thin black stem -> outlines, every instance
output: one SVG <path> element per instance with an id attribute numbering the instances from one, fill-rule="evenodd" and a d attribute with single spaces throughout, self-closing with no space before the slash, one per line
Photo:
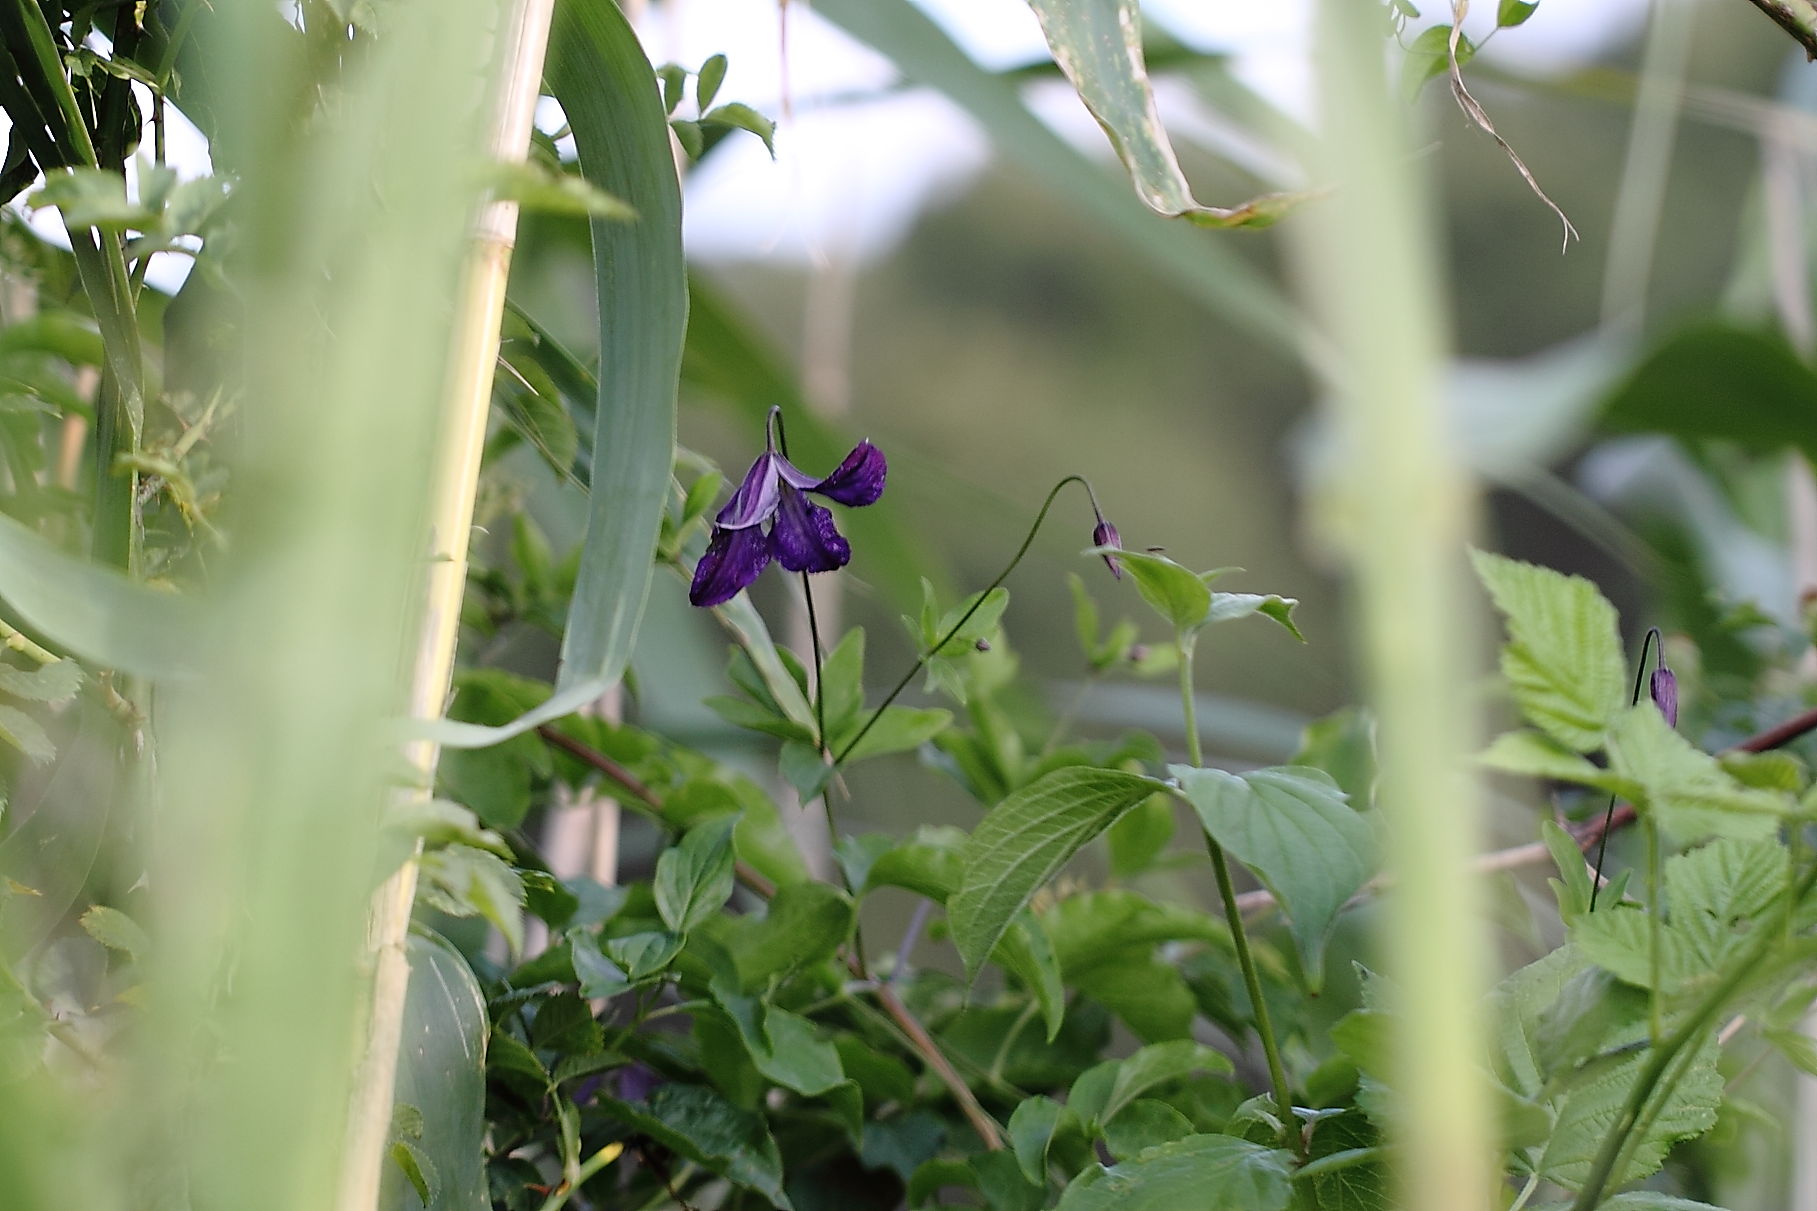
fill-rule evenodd
<path id="1" fill-rule="evenodd" d="M 816 718 L 816 744 L 823 756 L 827 755 L 829 739 L 827 735 L 824 704 L 823 663 L 822 649 L 815 602 L 808 573 L 801 572 L 801 579 L 809 628 L 813 671 L 814 703 Z"/>
<path id="2" fill-rule="evenodd" d="M 1004 583 L 1030 548 L 1060 491 L 1068 485 L 1075 482 L 1083 486 L 1100 521 L 1103 515 L 1098 509 L 1095 493 L 1086 479 L 1078 475 L 1068 475 L 1057 482 L 1047 496 L 1022 543 L 1004 568 L 976 598 L 972 604 L 948 630 L 925 653 L 921 654 L 869 716 L 854 736 L 843 745 L 833 758 L 833 764 L 839 767 L 855 749 L 889 707 L 933 656 L 939 653 L 983 605 L 993 591 Z"/>
<path id="3" fill-rule="evenodd" d="M 1601 883 L 1608 838 L 1617 801 L 1617 794 L 1611 793 L 1601 832 L 1588 911 L 1594 912 Z M 1637 671 L 1631 697 L 1631 707 L 1638 704 L 1647 673 L 1647 656 L 1650 645 L 1656 649 L 1662 642 L 1658 628 L 1649 628 L 1643 640 L 1643 645 L 1637 665 Z"/>

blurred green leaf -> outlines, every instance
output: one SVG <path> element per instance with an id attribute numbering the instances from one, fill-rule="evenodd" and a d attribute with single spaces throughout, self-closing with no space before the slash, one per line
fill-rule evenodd
<path id="1" fill-rule="evenodd" d="M 1500 0 L 1497 15 L 1497 28 L 1512 28 L 1523 24 L 1537 9 L 1539 5 L 1538 0 Z"/>
<path id="2" fill-rule="evenodd" d="M 1250 335 L 1262 339 L 1291 359 L 1305 356 L 1307 326 L 1276 286 L 1223 242 L 1209 240 L 1187 226 L 1154 222 L 1154 214 L 1131 202 L 1127 187 L 1069 144 L 1023 105 L 1014 82 L 982 68 L 911 0 L 821 0 L 815 11 L 888 56 L 908 77 L 937 90 L 974 116 L 1003 154 L 1021 163 L 1056 199 L 1077 206 L 1105 236 L 1119 240 L 1161 279 L 1173 282 Z"/>
<path id="3" fill-rule="evenodd" d="M 488 175 L 488 183 L 498 199 L 516 203 L 521 209 L 551 214 L 579 216 L 619 222 L 633 222 L 638 214 L 631 206 L 580 176 L 571 175 L 535 162 L 506 162 L 494 166 Z"/>
<path id="4" fill-rule="evenodd" d="M 968 974 L 973 978 L 1027 900 L 1087 842 L 1160 787 L 1154 779 L 1141 775 L 1082 766 L 1056 770 L 1012 794 L 988 813 L 970 835 L 963 852 L 964 880 L 948 905 L 953 934 Z"/>
<path id="5" fill-rule="evenodd" d="M 1230 1060 L 1217 1050 L 1189 1040 L 1176 1040 L 1144 1046 L 1124 1059 L 1102 1062 L 1074 1082 L 1066 1103 L 1091 1130 L 1101 1128 L 1136 1100 L 1168 1082 L 1202 1072 L 1229 1076 L 1234 1070 Z"/>
<path id="6" fill-rule="evenodd" d="M 1199 1134 L 1165 1144 L 1112 1167 L 1093 1166 L 1081 1173 L 1062 1195 L 1057 1211 L 1174 1211 L 1187 1206 L 1214 1206 L 1253 1211 L 1284 1211 L 1290 1197 L 1291 1154 L 1230 1136 Z"/>
<path id="7" fill-rule="evenodd" d="M 1169 767 L 1208 833 L 1274 891 L 1289 919 L 1306 976 L 1316 990 L 1320 982 L 1325 942 L 1343 905 L 1363 886 L 1372 868 L 1375 843 L 1369 823 L 1346 803 L 1344 793 L 1321 771 L 1283 766 L 1233 775 L 1223 771 L 1176 765 Z"/>
<path id="8" fill-rule="evenodd" d="M 1783 818 L 1794 811 L 1794 801 L 1785 793 L 1746 787 L 1725 772 L 1713 757 L 1697 749 L 1670 727 L 1651 702 L 1644 702 L 1617 717 L 1608 732 L 1610 768 L 1640 791 L 1637 805 L 1654 816 L 1667 834 L 1685 845 L 1712 836 L 1759 840 L 1775 835 Z"/>
<path id="9" fill-rule="evenodd" d="M 1044 1185 L 1047 1181 L 1048 1154 L 1056 1136 L 1068 1129 L 1081 1130 L 1077 1114 L 1068 1106 L 1063 1106 L 1046 1096 L 1036 1096 L 1020 1101 L 1012 1114 L 1007 1127 L 1010 1144 L 1025 1177 L 1032 1183 Z"/>
<path id="10" fill-rule="evenodd" d="M 1450 60 L 1449 42 L 1452 28 L 1449 24 L 1431 26 L 1422 31 L 1408 47 L 1402 70 L 1401 84 L 1403 92 L 1409 99 L 1416 97 L 1422 86 L 1434 77 L 1448 73 Z M 1474 56 L 1476 48 L 1468 37 L 1460 37 L 1457 51 L 1457 60 L 1460 67 L 1469 62 Z"/>
<path id="11" fill-rule="evenodd" d="M 1613 431 L 1665 433 L 1678 438 L 1729 440 L 1759 452 L 1793 447 L 1817 461 L 1817 375 L 1781 337 L 1718 323 L 1704 323 L 1680 330 L 1653 350 L 1603 404 L 1603 424 Z"/>
<path id="12" fill-rule="evenodd" d="M 118 171 L 79 166 L 49 173 L 45 184 L 27 200 L 32 207 L 54 207 L 59 210 L 66 226 L 73 230 L 95 227 L 149 229 L 159 222 L 156 212 L 128 199 L 125 179 Z"/>
<path id="13" fill-rule="evenodd" d="M 150 947 L 149 939 L 141 927 L 126 914 L 117 909 L 101 905 L 94 905 L 81 916 L 80 924 L 89 935 L 108 949 L 117 951 L 136 961 L 145 957 Z"/>
<path id="14" fill-rule="evenodd" d="M 489 1030 L 483 994 L 467 963 L 447 942 L 433 935 L 413 934 L 407 944 L 410 974 L 394 1097 L 398 1104 L 417 1108 L 418 1131 L 412 1132 L 411 1155 L 425 1162 L 423 1176 L 430 1195 L 420 1202 L 421 1186 L 407 1194 L 393 1181 L 386 1183 L 379 1211 L 400 1211 L 423 1204 L 430 1211 L 489 1211 L 484 1167 L 486 1042 Z"/>
<path id="15" fill-rule="evenodd" d="M 1012 924 L 999 943 L 992 958 L 1017 977 L 1039 1007 L 1045 1028 L 1045 1037 L 1050 1044 L 1057 1036 L 1064 1022 L 1066 996 L 1059 967 L 1051 942 L 1039 918 L 1025 909 Z"/>
<path id="16" fill-rule="evenodd" d="M 1471 552 L 1478 576 L 1507 620 L 1509 640 L 1502 653 L 1501 666 L 1521 710 L 1529 720 L 1562 743 L 1582 753 L 1601 747 L 1605 729 L 1626 703 L 1626 676 L 1614 608 L 1591 581 L 1482 551 Z"/>
<path id="17" fill-rule="evenodd" d="M 1143 27 L 1138 0 L 1027 0 L 1040 21 L 1053 58 L 1110 139 L 1144 204 L 1162 216 L 1184 217 L 1196 225 L 1212 227 L 1258 227 L 1270 225 L 1301 198 L 1294 195 L 1268 194 L 1232 208 L 1207 207 L 1195 200 L 1156 110 L 1143 53 Z"/>
<path id="18" fill-rule="evenodd" d="M 1193 1133 L 1193 1124 L 1185 1115 L 1165 1102 L 1153 1099 L 1138 1099 L 1127 1106 L 1106 1123 L 1104 1133 L 1105 1144 L 1112 1155 L 1120 1160 L 1131 1159 L 1148 1149 L 1180 1139 Z"/>
<path id="19" fill-rule="evenodd" d="M 150 590 L 113 571 L 68 555 L 10 517 L 0 515 L 0 593 L 15 616 L 96 665 L 154 678 L 180 677 L 189 666 L 196 632 L 189 605 L 176 595 Z"/>

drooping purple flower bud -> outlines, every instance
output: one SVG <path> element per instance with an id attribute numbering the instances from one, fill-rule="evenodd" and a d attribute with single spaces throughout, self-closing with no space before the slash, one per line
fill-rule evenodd
<path id="1" fill-rule="evenodd" d="M 1670 668 L 1661 664 L 1650 676 L 1650 697 L 1671 728 L 1676 728 L 1678 716 L 1678 698 L 1676 677 Z"/>
<path id="2" fill-rule="evenodd" d="M 1121 548 L 1120 537 L 1115 526 L 1100 516 L 1092 534 L 1093 545 L 1098 547 Z M 1115 578 L 1120 580 L 1123 574 L 1120 562 L 1114 554 L 1105 553 L 1102 557 Z"/>
<path id="3" fill-rule="evenodd" d="M 843 566 L 851 559 L 850 545 L 836 528 L 832 513 L 805 496 L 813 492 L 852 508 L 874 503 L 884 490 L 888 466 L 882 452 L 868 441 L 860 442 L 831 475 L 818 479 L 801 471 L 775 450 L 772 439 L 714 520 L 708 547 L 695 569 L 689 593 L 691 603 L 703 608 L 723 604 L 752 583 L 773 558 L 791 572 L 826 572 Z"/>

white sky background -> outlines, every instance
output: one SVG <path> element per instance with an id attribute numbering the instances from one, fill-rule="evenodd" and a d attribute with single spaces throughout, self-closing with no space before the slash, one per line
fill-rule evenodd
<path id="1" fill-rule="evenodd" d="M 992 158 L 986 137 L 958 107 L 926 89 L 894 91 L 862 104 L 825 105 L 826 98 L 887 89 L 897 77 L 889 62 L 817 15 L 806 0 L 792 0 L 788 8 L 788 85 L 795 112 L 779 126 L 774 162 L 756 138 L 737 132 L 687 180 L 684 217 L 689 254 L 705 260 L 771 259 L 812 265 L 833 256 L 875 257 L 895 247 L 927 205 L 962 190 Z M 1313 0 L 1145 0 L 1144 11 L 1171 33 L 1199 49 L 1229 53 L 1237 78 L 1282 108 L 1303 118 L 1311 108 L 1307 42 Z M 718 100 L 743 101 L 781 120 L 783 88 L 778 0 L 669 0 L 649 10 L 640 30 L 651 59 L 695 68 L 713 53 L 726 53 L 730 66 Z M 1498 34 L 1483 54 L 1529 71 L 1566 71 L 1596 56 L 1617 39 L 1637 33 L 1648 0 L 1545 0 L 1527 25 Z M 1024 0 L 916 0 L 983 66 L 998 70 L 1034 62 L 1046 53 L 1039 26 Z M 1027 102 L 1061 134 L 1096 155 L 1110 157 L 1108 142 L 1068 88 L 1057 82 L 1030 87 Z M 206 141 L 180 114 L 170 111 L 167 135 L 169 161 L 186 178 L 210 172 Z M 1194 138 L 1217 127 L 1184 90 L 1160 89 L 1162 115 L 1177 136 Z M 178 253 L 155 256 L 147 280 L 167 292 L 182 284 L 190 262 Z M 68 244 L 54 209 L 31 212 L 31 224 L 57 243 Z M 1478 37 L 1493 24 L 1494 2 L 1479 0 L 1465 28 Z M 1427 25 L 1445 17 L 1444 0 L 1419 0 Z"/>

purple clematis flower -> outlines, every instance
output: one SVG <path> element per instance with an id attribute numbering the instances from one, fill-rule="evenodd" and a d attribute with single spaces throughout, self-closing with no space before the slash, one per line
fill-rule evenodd
<path id="1" fill-rule="evenodd" d="M 724 603 L 755 581 L 772 558 L 792 572 L 827 572 L 843 567 L 850 559 L 850 544 L 837 530 L 830 510 L 809 500 L 805 493 L 815 493 L 854 508 L 874 503 L 884 491 L 887 466 L 883 452 L 866 440 L 859 443 L 832 474 L 820 480 L 805 474 L 776 451 L 773 431 L 766 439 L 766 448 L 716 517 L 707 549 L 696 568 L 688 596 L 694 606 L 709 607 Z"/>

